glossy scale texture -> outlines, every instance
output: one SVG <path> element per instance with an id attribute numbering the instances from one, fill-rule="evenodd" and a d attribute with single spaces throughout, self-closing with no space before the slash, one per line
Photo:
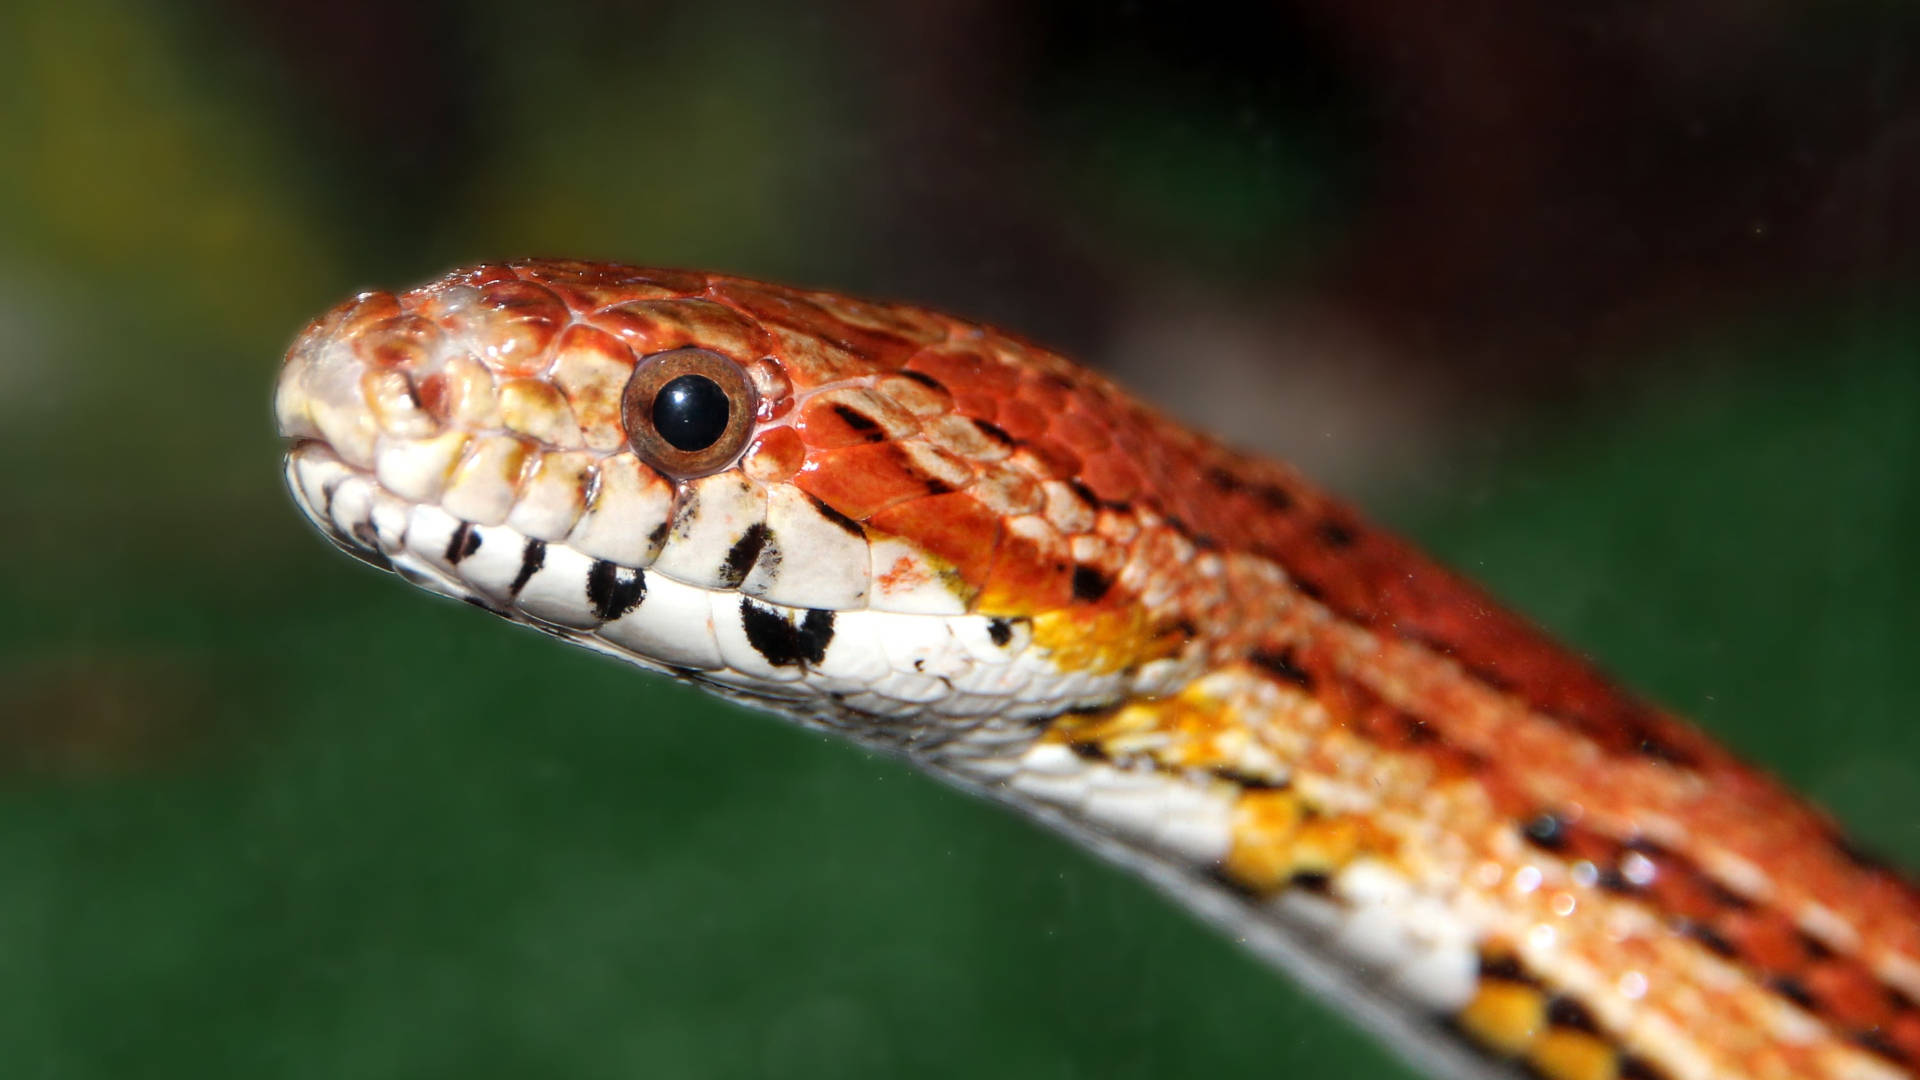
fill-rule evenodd
<path id="1" fill-rule="evenodd" d="M 276 399 L 294 494 L 341 547 L 425 586 L 753 704 L 896 751 L 969 788 L 1009 803 L 1130 867 L 1349 1008 L 1419 1065 L 1456 1077 L 1509 1068 L 1563 1080 L 1621 1077 L 1901 1077 L 1920 1059 L 1920 895 L 1896 874 L 1853 851 L 1828 820 L 1679 720 L 1633 698 L 1481 593 L 1278 464 L 1248 458 L 1169 421 L 1102 378 L 1021 339 L 934 313 L 712 275 L 577 262 L 537 261 L 474 267 L 405 293 L 363 293 L 313 323 L 291 350 Z M 688 481 L 661 475 L 631 451 L 620 398 L 637 362 L 691 345 L 728 358 L 755 387 L 756 427 L 732 466 Z"/>

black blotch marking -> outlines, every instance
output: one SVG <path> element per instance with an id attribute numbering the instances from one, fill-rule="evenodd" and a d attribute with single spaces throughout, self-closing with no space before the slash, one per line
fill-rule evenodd
<path id="1" fill-rule="evenodd" d="M 1329 875 L 1323 872 L 1315 871 L 1301 871 L 1293 874 L 1290 879 L 1290 885 L 1307 892 L 1319 894 L 1326 894 L 1330 892 L 1331 879 Z"/>
<path id="2" fill-rule="evenodd" d="M 1907 1054 L 1894 1044 L 1878 1029 L 1853 1032 L 1850 1037 L 1859 1046 L 1885 1059 L 1904 1066 L 1910 1064 L 1910 1059 Z"/>
<path id="3" fill-rule="evenodd" d="M 1479 973 L 1482 978 L 1497 979 L 1529 986 L 1539 986 L 1538 980 L 1530 973 L 1523 968 L 1516 957 L 1507 953 L 1482 954 L 1479 963 Z"/>
<path id="4" fill-rule="evenodd" d="M 1250 655 L 1249 660 L 1270 674 L 1310 691 L 1316 686 L 1315 678 L 1299 664 L 1294 649 L 1290 646 L 1275 650 L 1257 650 Z"/>
<path id="5" fill-rule="evenodd" d="M 1443 741 L 1439 733 L 1434 730 L 1426 719 L 1406 714 L 1402 714 L 1406 724 L 1404 736 L 1410 744 L 1419 745 L 1439 744 Z M 1478 756 L 1462 750 L 1465 756 L 1476 762 L 1480 760 Z"/>
<path id="6" fill-rule="evenodd" d="M 1547 1006 L 1547 1021 L 1553 1025 L 1598 1036 L 1603 1034 L 1595 1018 L 1585 1005 L 1569 997 L 1556 995 L 1549 999 Z"/>
<path id="7" fill-rule="evenodd" d="M 1293 580 L 1293 585 L 1298 592 L 1317 603 L 1324 603 L 1326 598 L 1325 590 L 1319 585 L 1313 581 L 1296 576 Z"/>
<path id="8" fill-rule="evenodd" d="M 1288 781 L 1277 781 L 1249 774 L 1229 766 L 1215 766 L 1209 770 L 1214 776 L 1238 785 L 1245 791 L 1286 791 L 1291 785 Z"/>
<path id="9" fill-rule="evenodd" d="M 481 545 L 481 537 L 470 522 L 461 521 L 449 541 L 445 554 L 445 560 L 451 565 L 458 565 L 461 561 L 475 553 Z"/>
<path id="10" fill-rule="evenodd" d="M 546 550 L 546 542 L 536 538 L 528 538 L 523 550 L 520 566 L 509 588 L 509 596 L 517 597 L 533 576 L 543 567 Z"/>
<path id="11" fill-rule="evenodd" d="M 1295 498 L 1284 489 L 1274 485 L 1264 484 L 1255 488 L 1255 494 L 1268 509 L 1275 512 L 1288 512 L 1295 506 Z"/>
<path id="12" fill-rule="evenodd" d="M 922 476 L 918 478 L 923 481 L 927 495 L 934 496 L 953 493 L 956 489 L 940 479 Z"/>
<path id="13" fill-rule="evenodd" d="M 1617 866 L 1607 866 L 1599 868 L 1596 882 L 1603 890 L 1614 893 L 1629 894 L 1639 892 L 1639 887 L 1628 880 Z"/>
<path id="14" fill-rule="evenodd" d="M 1822 941 L 1802 930 L 1796 932 L 1799 943 L 1810 959 L 1817 962 L 1831 959 L 1834 954 L 1832 949 Z M 1895 1009 L 1905 1010 L 1912 1007 L 1912 1002 L 1897 990 L 1888 987 L 1887 991 L 1890 1002 Z"/>
<path id="15" fill-rule="evenodd" d="M 740 608 L 743 627 L 749 643 L 772 667 L 783 667 L 803 663 L 819 664 L 834 634 L 834 612 L 810 608 L 797 626 L 773 609 L 742 598 Z"/>
<path id="16" fill-rule="evenodd" d="M 648 539 L 649 547 L 657 551 L 664 543 L 674 523 L 674 519 L 669 517 L 654 528 L 649 534 Z"/>
<path id="17" fill-rule="evenodd" d="M 1644 1059 L 1632 1054 L 1622 1053 L 1617 1056 L 1617 1080 L 1669 1080 L 1668 1074 Z"/>
<path id="18" fill-rule="evenodd" d="M 1723 906 L 1742 911 L 1749 910 L 1755 906 L 1752 900 L 1736 892 L 1704 873 L 1696 871 L 1695 875 L 1703 884 L 1715 902 Z M 1816 941 L 1802 932 L 1801 936 L 1808 942 L 1816 944 Z"/>
<path id="19" fill-rule="evenodd" d="M 1013 446 L 1015 442 L 1011 435 L 997 425 L 985 420 L 975 419 L 973 422 L 978 429 L 991 440 L 1006 446 Z"/>
<path id="20" fill-rule="evenodd" d="M 1709 925 L 1693 920 L 1684 918 L 1676 920 L 1676 928 L 1686 937 L 1696 941 L 1723 958 L 1737 958 L 1739 954 L 1737 947 Z"/>
<path id="21" fill-rule="evenodd" d="M 856 409 L 842 403 L 835 403 L 830 406 L 834 413 L 853 431 L 858 434 L 867 442 L 877 442 L 885 438 L 885 434 L 878 423 Z"/>
<path id="22" fill-rule="evenodd" d="M 771 537 L 770 528 L 763 522 L 754 522 L 730 548 L 720 568 L 719 579 L 723 587 L 736 588 L 745 578 Z"/>
<path id="23" fill-rule="evenodd" d="M 1004 648 L 1012 641 L 1012 626 L 1008 619 L 996 617 L 990 619 L 987 628 L 990 639 L 995 646 Z"/>
<path id="24" fill-rule="evenodd" d="M 1080 758 L 1091 761 L 1107 761 L 1107 756 L 1104 750 L 1095 742 L 1084 740 L 1068 743 L 1070 750 Z"/>
<path id="25" fill-rule="evenodd" d="M 913 662 L 913 667 L 916 672 L 923 672 L 925 661 L 921 658 L 916 658 Z"/>
<path id="26" fill-rule="evenodd" d="M 838 511 L 814 495 L 808 494 L 807 498 L 818 512 L 829 521 L 854 536 L 864 541 L 867 537 L 864 528 L 860 523 Z"/>
<path id="27" fill-rule="evenodd" d="M 1321 521 L 1316 527 L 1316 533 L 1322 541 L 1329 546 L 1337 548 L 1351 547 L 1358 538 L 1357 532 L 1349 525 L 1329 519 Z"/>
<path id="28" fill-rule="evenodd" d="M 933 377 L 922 372 L 909 369 L 901 369 L 895 373 L 902 377 L 918 383 L 929 388 L 942 391 L 946 390 L 943 384 Z"/>
<path id="29" fill-rule="evenodd" d="M 1215 466 L 1207 469 L 1205 473 L 1205 479 L 1209 485 L 1223 492 L 1237 491 L 1242 485 L 1238 478 L 1225 468 Z"/>
<path id="30" fill-rule="evenodd" d="M 1544 850 L 1557 852 L 1565 849 L 1568 837 L 1566 822 L 1556 814 L 1549 812 L 1542 812 L 1526 822 L 1522 827 L 1523 837 L 1535 846 Z"/>
<path id="31" fill-rule="evenodd" d="M 1622 843 L 1622 847 L 1627 850 L 1641 853 L 1651 857 L 1671 859 L 1673 855 L 1667 849 L 1644 834 L 1636 834 Z"/>
<path id="32" fill-rule="evenodd" d="M 1096 602 L 1105 596 L 1112 587 L 1113 581 L 1108 575 L 1096 568 L 1085 565 L 1076 565 L 1073 570 L 1071 581 L 1071 588 L 1074 599 L 1086 602 Z"/>
<path id="33" fill-rule="evenodd" d="M 1776 975 L 1768 978 L 1765 983 L 1770 989 L 1810 1012 L 1819 1012 L 1819 1001 L 1804 984 L 1794 977 L 1786 975 Z"/>
<path id="34" fill-rule="evenodd" d="M 596 616 L 603 622 L 613 621 L 637 607 L 643 600 L 645 593 L 645 580 L 643 572 L 637 569 L 627 570 L 605 560 L 596 560 L 589 569 L 586 581 L 586 594 Z"/>

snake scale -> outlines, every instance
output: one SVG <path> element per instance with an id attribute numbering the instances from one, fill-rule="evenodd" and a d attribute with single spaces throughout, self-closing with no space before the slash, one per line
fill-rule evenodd
<path id="1" fill-rule="evenodd" d="M 752 706 L 895 753 L 956 785 L 1008 804 L 1143 876 L 1338 1006 L 1429 1074 L 1588 1080 L 1920 1077 L 1920 891 L 1849 845 L 1827 818 L 1678 719 L 1621 691 L 1582 660 L 1283 465 L 1248 457 L 1170 421 L 1099 376 L 1019 338 L 933 312 L 709 274 L 577 261 L 534 260 L 467 267 L 414 289 L 353 296 L 310 324 L 290 349 L 275 395 L 289 487 L 300 508 L 339 548 L 420 586 Z"/>

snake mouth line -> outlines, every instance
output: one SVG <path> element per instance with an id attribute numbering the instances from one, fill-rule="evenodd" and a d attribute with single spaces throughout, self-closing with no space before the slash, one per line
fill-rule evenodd
<path id="1" fill-rule="evenodd" d="M 293 441 L 286 454 L 284 464 L 288 489 L 305 515 L 335 547 L 356 559 L 380 570 L 400 573 L 388 553 L 384 550 L 371 514 L 371 497 L 362 504 L 368 512 L 354 515 L 344 522 L 336 518 L 334 511 L 335 496 L 349 479 L 358 479 L 372 487 L 378 495 L 397 502 L 397 497 L 380 486 L 371 473 L 343 461 L 327 443 L 317 439 L 304 438 Z"/>

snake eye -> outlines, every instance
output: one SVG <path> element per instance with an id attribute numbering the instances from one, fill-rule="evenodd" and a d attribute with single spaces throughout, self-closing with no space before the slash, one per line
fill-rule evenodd
<path id="1" fill-rule="evenodd" d="M 673 479 L 688 479 L 720 471 L 734 462 L 752 433 L 756 402 L 754 388 L 739 365 L 718 353 L 690 346 L 648 356 L 637 364 L 622 397 L 622 414 L 629 444 L 648 464 Z"/>

